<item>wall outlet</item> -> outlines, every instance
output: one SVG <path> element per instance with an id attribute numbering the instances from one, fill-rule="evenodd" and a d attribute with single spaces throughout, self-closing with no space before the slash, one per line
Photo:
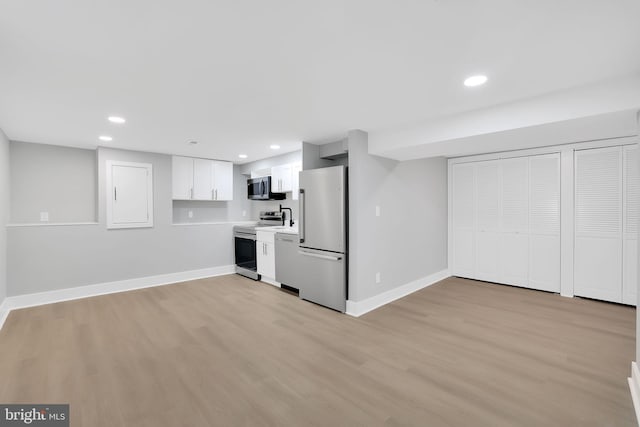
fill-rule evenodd
<path id="1" fill-rule="evenodd" d="M 40 212 L 40 221 L 43 222 L 48 222 L 49 220 L 49 213 L 47 212 Z"/>
<path id="2" fill-rule="evenodd" d="M 246 217 L 246 210 L 243 210 L 242 213 L 242 217 Z"/>
<path id="3" fill-rule="evenodd" d="M 375 213 L 376 217 L 380 217 L 380 206 L 376 206 L 375 209 Z"/>
<path id="4" fill-rule="evenodd" d="M 381 281 L 381 273 L 379 272 L 378 271 L 375 275 L 375 280 L 376 284 L 379 284 Z"/>
<path id="5" fill-rule="evenodd" d="M 188 212 L 188 218 L 193 218 L 193 212 L 194 211 L 190 210 Z"/>

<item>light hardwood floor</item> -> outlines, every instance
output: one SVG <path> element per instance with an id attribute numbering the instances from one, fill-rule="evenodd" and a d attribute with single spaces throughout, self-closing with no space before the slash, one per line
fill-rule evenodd
<path id="1" fill-rule="evenodd" d="M 635 308 L 455 278 L 447 279 L 357 319 L 307 303 L 267 285 L 233 275 L 12 311 L 0 334 L 0 403 L 71 403 L 71 426 L 234 426 L 241 425 L 326 426 L 630 426 L 636 423 L 626 379 L 634 356 Z"/>

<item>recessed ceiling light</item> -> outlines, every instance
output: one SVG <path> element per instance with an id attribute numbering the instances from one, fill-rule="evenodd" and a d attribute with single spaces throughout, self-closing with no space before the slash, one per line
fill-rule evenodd
<path id="1" fill-rule="evenodd" d="M 246 159 L 248 156 L 245 154 L 239 154 L 238 157 L 242 159 Z"/>
<path id="2" fill-rule="evenodd" d="M 110 122 L 118 124 L 122 124 L 126 122 L 127 121 L 123 118 L 118 116 L 109 116 L 108 119 Z"/>
<path id="3" fill-rule="evenodd" d="M 485 75 L 476 75 L 469 77 L 464 81 L 464 85 L 468 87 L 473 87 L 482 85 L 486 83 L 488 79 Z"/>
<path id="4" fill-rule="evenodd" d="M 275 144 L 274 145 L 270 145 L 270 148 L 274 150 L 280 149 L 280 146 Z"/>
<path id="5" fill-rule="evenodd" d="M 192 145 L 197 145 L 198 143 L 199 142 L 195 140 L 191 140 L 187 142 Z"/>
<path id="6" fill-rule="evenodd" d="M 102 135 L 98 138 L 102 141 L 108 142 L 113 140 L 112 136 Z"/>

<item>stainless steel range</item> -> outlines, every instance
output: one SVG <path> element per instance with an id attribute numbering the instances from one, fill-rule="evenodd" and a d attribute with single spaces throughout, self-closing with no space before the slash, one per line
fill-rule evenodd
<path id="1" fill-rule="evenodd" d="M 255 280 L 260 280 L 260 276 L 257 271 L 256 233 L 256 227 L 273 226 L 283 225 L 284 221 L 284 212 L 274 211 L 264 211 L 260 213 L 260 220 L 257 225 L 238 226 L 234 226 L 235 255 L 236 273 Z"/>

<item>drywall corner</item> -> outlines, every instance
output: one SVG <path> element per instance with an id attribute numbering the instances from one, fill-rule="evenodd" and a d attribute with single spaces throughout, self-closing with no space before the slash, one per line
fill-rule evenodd
<path id="1" fill-rule="evenodd" d="M 1 306 L 7 294 L 7 232 L 6 225 L 9 221 L 10 197 L 10 173 L 9 140 L 0 128 L 0 321 L 3 316 Z"/>

